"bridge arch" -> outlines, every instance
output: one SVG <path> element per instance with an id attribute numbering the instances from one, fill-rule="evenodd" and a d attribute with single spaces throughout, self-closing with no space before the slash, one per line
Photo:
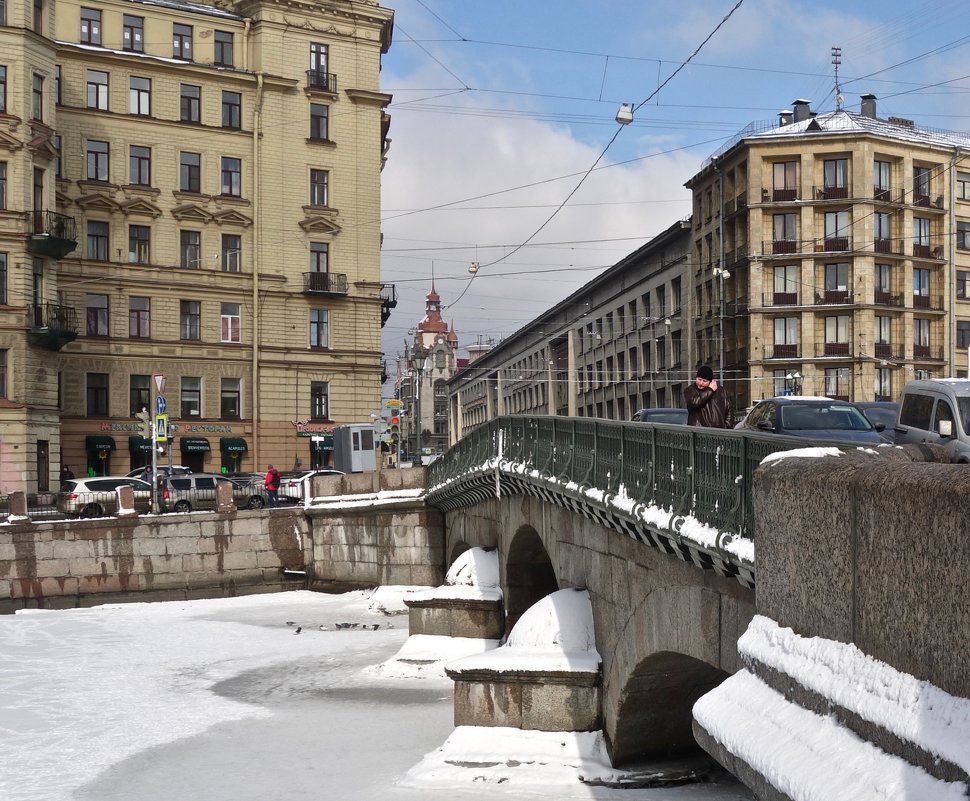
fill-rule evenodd
<path id="1" fill-rule="evenodd" d="M 509 545 L 505 568 L 506 631 L 507 635 L 523 613 L 535 603 L 550 594 L 560 589 L 559 583 L 549 554 L 537 530 L 529 524 L 518 527 Z"/>

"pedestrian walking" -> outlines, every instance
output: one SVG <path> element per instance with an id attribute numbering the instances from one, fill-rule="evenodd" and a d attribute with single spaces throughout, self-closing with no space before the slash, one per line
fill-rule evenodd
<path id="1" fill-rule="evenodd" d="M 280 484 L 280 475 L 276 468 L 271 464 L 269 464 L 267 470 L 264 482 L 265 487 L 267 491 L 269 504 L 270 508 L 275 508 L 279 506 L 278 492 Z"/>
<path id="2" fill-rule="evenodd" d="M 694 383 L 686 387 L 683 394 L 686 407 L 688 411 L 688 424 L 703 427 L 732 429 L 736 423 L 732 406 L 725 390 L 714 378 L 714 373 L 710 366 L 702 365 L 697 371 Z"/>

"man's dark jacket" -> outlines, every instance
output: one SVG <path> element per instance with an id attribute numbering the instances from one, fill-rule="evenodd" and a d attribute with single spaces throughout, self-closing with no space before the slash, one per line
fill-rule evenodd
<path id="1" fill-rule="evenodd" d="M 694 382 L 684 389 L 684 398 L 688 413 L 688 425 L 716 428 L 733 428 L 735 424 L 734 412 L 724 388 L 720 384 L 715 392 L 709 388 L 699 389 Z"/>

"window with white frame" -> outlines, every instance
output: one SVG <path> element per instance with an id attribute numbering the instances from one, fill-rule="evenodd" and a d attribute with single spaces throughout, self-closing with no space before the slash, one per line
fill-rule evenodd
<path id="1" fill-rule="evenodd" d="M 221 303 L 221 341 L 228 343 L 237 343 L 241 341 L 241 304 L 233 303 Z"/>
<path id="2" fill-rule="evenodd" d="M 329 348 L 329 311 L 325 309 L 311 309 L 309 313 L 309 344 L 311 348 Z"/>
<path id="3" fill-rule="evenodd" d="M 108 110 L 108 73 L 103 71 L 87 69 L 86 72 L 86 82 L 87 90 L 86 99 L 88 108 L 106 111 Z"/>
<path id="4" fill-rule="evenodd" d="M 201 417 L 201 413 L 202 381 L 201 377 L 190 377 L 182 376 L 180 382 L 180 409 L 182 418 L 191 417 Z"/>

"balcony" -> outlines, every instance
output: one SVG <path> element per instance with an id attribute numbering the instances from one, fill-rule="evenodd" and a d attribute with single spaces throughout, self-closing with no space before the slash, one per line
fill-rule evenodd
<path id="1" fill-rule="evenodd" d="M 799 304 L 798 292 L 774 292 L 762 296 L 762 304 L 765 306 L 795 306 Z"/>
<path id="2" fill-rule="evenodd" d="M 877 202 L 886 203 L 893 203 L 892 193 L 890 187 L 885 187 L 873 186 L 873 200 Z"/>
<path id="3" fill-rule="evenodd" d="M 799 358 L 799 344 L 773 344 L 770 351 L 766 353 L 767 358 L 781 358 L 788 359 Z"/>
<path id="4" fill-rule="evenodd" d="M 336 75 L 332 73 L 316 70 L 306 70 L 307 88 L 312 91 L 322 92 L 333 95 L 337 95 Z"/>
<path id="5" fill-rule="evenodd" d="M 849 346 L 849 342 L 824 342 L 817 350 L 817 356 L 828 357 L 838 357 L 845 358 L 850 355 Z"/>
<path id="6" fill-rule="evenodd" d="M 849 194 L 847 186 L 824 186 L 814 188 L 814 195 L 817 200 L 843 200 L 848 198 Z"/>
<path id="7" fill-rule="evenodd" d="M 912 254 L 914 258 L 939 260 L 943 260 L 944 256 L 943 247 L 939 245 L 914 242 L 912 248 Z"/>
<path id="8" fill-rule="evenodd" d="M 835 237 L 822 240 L 806 240 L 784 239 L 767 240 L 762 242 L 763 250 L 763 255 L 783 255 L 803 253 L 819 253 L 844 252 L 852 250 L 852 241 L 847 237 Z"/>
<path id="9" fill-rule="evenodd" d="M 891 294 L 890 292 L 881 290 L 876 290 L 874 294 L 874 303 L 878 305 L 898 307 L 903 307 L 903 300 L 901 294 Z"/>
<path id="10" fill-rule="evenodd" d="M 27 337 L 29 344 L 55 351 L 59 351 L 67 344 L 77 338 L 78 334 L 77 312 L 75 308 L 51 304 L 34 305 L 28 312 L 29 317 Z"/>
<path id="11" fill-rule="evenodd" d="M 942 296 L 930 296 L 927 294 L 913 294 L 913 308 L 916 310 L 930 310 L 943 311 L 943 300 Z"/>
<path id="12" fill-rule="evenodd" d="M 348 292 L 347 275 L 327 272 L 311 272 L 303 274 L 304 282 L 303 294 L 318 296 L 346 296 Z"/>
<path id="13" fill-rule="evenodd" d="M 914 344 L 913 347 L 913 359 L 930 360 L 934 360 L 943 361 L 943 351 L 941 347 L 934 350 L 931 346 Z"/>
<path id="14" fill-rule="evenodd" d="M 822 250 L 825 252 L 841 252 L 848 251 L 850 248 L 848 237 L 832 237 L 824 240 L 822 244 Z M 818 251 L 818 247 L 816 245 L 816 251 Z"/>
<path id="15" fill-rule="evenodd" d="M 874 354 L 878 359 L 899 360 L 904 359 L 903 352 L 903 347 L 901 344 L 882 342 L 876 342 L 874 345 Z"/>
<path id="16" fill-rule="evenodd" d="M 816 292 L 815 297 L 815 305 L 842 305 L 854 303 L 854 294 L 844 289 L 830 290 L 827 289 L 820 293 Z"/>
<path id="17" fill-rule="evenodd" d="M 32 254 L 59 260 L 77 248 L 77 225 L 73 217 L 46 210 L 36 210 L 27 213 L 29 232 L 27 243 L 27 251 Z"/>
<path id="18" fill-rule="evenodd" d="M 746 245 L 730 250 L 725 255 L 725 265 L 727 269 L 732 269 L 748 259 L 747 246 Z"/>
<path id="19" fill-rule="evenodd" d="M 397 306 L 396 286 L 392 284 L 381 284 L 381 325 L 382 329 L 391 315 L 391 310 Z"/>
<path id="20" fill-rule="evenodd" d="M 773 188 L 762 190 L 762 203 L 793 202 L 798 200 L 798 192 L 797 188 Z"/>

